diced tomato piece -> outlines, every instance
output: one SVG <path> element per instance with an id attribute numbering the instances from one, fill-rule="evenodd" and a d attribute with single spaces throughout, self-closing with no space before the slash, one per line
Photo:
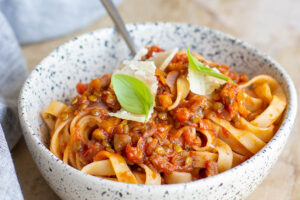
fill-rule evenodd
<path id="1" fill-rule="evenodd" d="M 86 90 L 87 92 L 88 86 L 90 84 L 87 84 L 79 82 L 76 86 L 77 92 L 82 95 Z"/>
<path id="2" fill-rule="evenodd" d="M 182 123 L 186 123 L 190 118 L 191 117 L 191 113 L 189 112 L 187 108 L 179 108 L 175 110 L 176 114 L 176 117 L 178 121 Z"/>
<path id="3" fill-rule="evenodd" d="M 162 94 L 158 95 L 158 99 L 159 103 L 162 107 L 165 111 L 169 106 L 173 105 L 172 104 L 172 100 L 169 94 L 167 93 Z"/>
<path id="4" fill-rule="evenodd" d="M 240 82 L 247 82 L 249 80 L 246 74 L 244 73 L 243 72 L 240 76 Z"/>

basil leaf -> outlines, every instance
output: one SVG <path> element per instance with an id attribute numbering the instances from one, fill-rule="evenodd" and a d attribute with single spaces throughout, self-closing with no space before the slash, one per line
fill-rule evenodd
<path id="1" fill-rule="evenodd" d="M 142 114 L 146 115 L 146 120 L 148 117 L 148 115 L 154 104 L 154 98 L 150 90 L 145 84 L 145 83 L 138 79 L 134 77 L 128 75 L 122 74 L 114 74 L 112 77 L 112 83 L 114 91 L 121 106 L 126 110 L 132 113 L 138 114 Z"/>
<path id="2" fill-rule="evenodd" d="M 189 48 L 188 47 L 187 53 L 188 55 L 189 67 L 195 71 L 205 74 L 206 74 L 213 77 L 227 81 L 230 80 L 232 84 L 233 83 L 235 82 L 232 80 L 227 76 L 212 69 L 199 62 L 190 52 Z"/>

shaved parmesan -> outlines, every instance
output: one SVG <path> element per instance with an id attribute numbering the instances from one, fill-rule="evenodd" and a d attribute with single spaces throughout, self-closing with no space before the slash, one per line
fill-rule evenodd
<path id="1" fill-rule="evenodd" d="M 157 67 L 158 68 L 162 70 L 163 72 L 165 69 L 171 61 L 175 55 L 178 51 L 178 48 L 176 48 L 172 50 L 167 52 L 163 52 L 157 53 L 152 57 L 147 60 L 151 61 L 155 61 L 154 62 Z"/>
<path id="2" fill-rule="evenodd" d="M 190 68 L 188 70 L 188 80 L 190 83 L 190 90 L 194 93 L 200 95 L 207 95 L 211 94 L 214 90 L 218 88 L 222 85 L 226 83 L 226 81 L 210 76 L 209 75 L 198 72 Z M 213 68 L 214 71 L 221 73 L 215 68 Z"/>
<path id="3" fill-rule="evenodd" d="M 157 90 L 158 84 L 155 74 L 156 67 L 153 61 L 137 61 L 133 60 L 131 61 L 124 61 L 122 65 L 113 73 L 116 74 L 124 74 L 132 76 L 144 82 L 149 88 L 154 96 L 155 96 Z"/>
<path id="4" fill-rule="evenodd" d="M 158 82 L 156 77 L 155 74 L 156 67 L 153 61 L 141 61 L 133 60 L 131 61 L 124 61 L 114 73 L 115 74 L 124 74 L 132 76 L 140 80 L 145 83 L 145 85 L 149 88 L 155 99 L 156 94 L 158 85 Z M 123 109 L 121 109 L 115 113 L 107 113 L 111 116 L 117 117 L 123 119 L 135 121 L 140 122 L 144 122 L 148 120 L 153 112 L 153 107 L 149 112 L 148 119 L 146 119 L 146 115 L 141 115 L 132 113 L 127 111 Z"/>
<path id="5" fill-rule="evenodd" d="M 135 121 L 145 123 L 143 122 L 148 121 L 151 116 L 151 115 L 153 111 L 153 109 L 148 113 L 151 113 L 147 116 L 149 116 L 147 120 L 145 115 L 143 115 L 135 114 L 127 111 L 122 108 L 120 110 L 115 113 L 107 113 L 111 116 L 123 119 Z"/>
<path id="6" fill-rule="evenodd" d="M 148 53 L 148 49 L 144 48 L 143 48 L 137 52 L 133 59 L 134 60 L 138 60 L 136 61 L 140 60 L 142 60 L 140 59 Z"/>

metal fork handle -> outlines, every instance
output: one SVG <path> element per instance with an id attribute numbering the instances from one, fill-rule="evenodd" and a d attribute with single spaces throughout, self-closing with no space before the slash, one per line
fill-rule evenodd
<path id="1" fill-rule="evenodd" d="M 130 50 L 133 56 L 136 54 L 136 51 L 134 43 L 128 32 L 122 19 L 117 9 L 111 0 L 100 0 L 107 11 L 109 15 L 113 21 L 118 30 L 124 39 Z"/>

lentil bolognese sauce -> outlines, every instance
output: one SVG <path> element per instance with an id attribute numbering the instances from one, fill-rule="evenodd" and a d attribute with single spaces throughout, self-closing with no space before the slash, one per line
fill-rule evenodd
<path id="1" fill-rule="evenodd" d="M 240 75 L 229 69 L 228 65 L 223 65 L 204 59 L 201 55 L 183 50 L 166 51 L 157 46 L 152 46 L 143 49 L 132 61 L 125 61 L 113 74 L 106 74 L 101 77 L 93 79 L 90 83 L 78 83 L 76 87 L 78 94 L 69 105 L 53 100 L 48 107 L 42 112 L 42 116 L 51 134 L 50 151 L 64 162 L 86 173 L 103 178 L 127 183 L 150 184 L 168 184 L 192 181 L 215 175 L 238 165 L 259 151 L 272 137 L 276 132 L 280 118 L 287 104 L 285 94 L 277 81 L 268 75 L 258 75 L 249 80 L 245 74 Z"/>

